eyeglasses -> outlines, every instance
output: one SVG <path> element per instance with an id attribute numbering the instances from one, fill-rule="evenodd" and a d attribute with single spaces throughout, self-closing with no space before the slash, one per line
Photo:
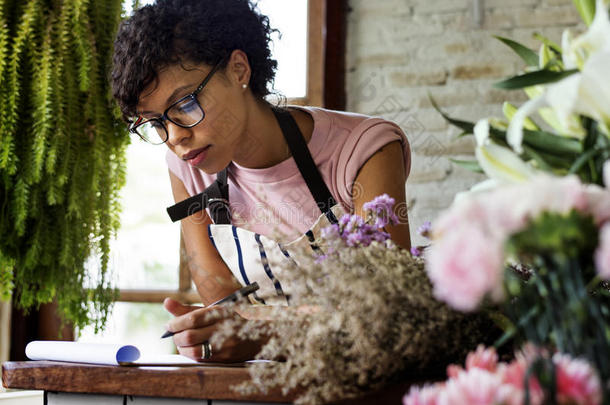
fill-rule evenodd
<path id="1" fill-rule="evenodd" d="M 205 113 L 197 98 L 198 95 L 210 80 L 215 72 L 219 69 L 224 59 L 213 67 L 200 84 L 193 92 L 183 97 L 169 106 L 161 116 L 156 118 L 146 119 L 141 116 L 135 119 L 129 127 L 130 132 L 136 134 L 143 140 L 152 144 L 157 145 L 165 143 L 169 137 L 168 131 L 164 121 L 169 121 L 178 126 L 184 128 L 190 128 L 199 124 L 205 118 Z"/>

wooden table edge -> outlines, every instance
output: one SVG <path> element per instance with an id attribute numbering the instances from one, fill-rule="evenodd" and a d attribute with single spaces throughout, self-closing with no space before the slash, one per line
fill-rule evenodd
<path id="1" fill-rule="evenodd" d="M 173 398 L 222 400 L 292 403 L 297 395 L 283 395 L 279 389 L 273 390 L 265 394 L 257 393 L 243 395 L 230 388 L 236 385 L 250 380 L 250 375 L 245 367 L 204 366 L 183 368 L 177 367 L 123 367 L 49 361 L 2 362 L 2 383 L 6 388 L 78 393 L 139 396 Z"/>

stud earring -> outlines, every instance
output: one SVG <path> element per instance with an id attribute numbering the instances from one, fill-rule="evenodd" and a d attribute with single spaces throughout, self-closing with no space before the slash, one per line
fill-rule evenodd
<path id="1" fill-rule="evenodd" d="M 242 88 L 245 89 L 247 88 L 247 84 L 245 82 L 243 85 L 242 83 Z"/>

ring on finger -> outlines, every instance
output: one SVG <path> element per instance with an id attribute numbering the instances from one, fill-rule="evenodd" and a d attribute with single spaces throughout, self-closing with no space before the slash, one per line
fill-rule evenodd
<path id="1" fill-rule="evenodd" d="M 204 341 L 202 345 L 202 354 L 203 354 L 202 358 L 203 360 L 207 360 L 211 358 L 212 356 L 212 349 L 210 344 L 208 341 Z"/>

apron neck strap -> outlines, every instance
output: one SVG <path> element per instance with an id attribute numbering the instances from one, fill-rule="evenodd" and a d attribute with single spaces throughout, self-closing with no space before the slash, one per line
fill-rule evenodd
<path id="1" fill-rule="evenodd" d="M 296 122 L 287 110 L 273 107 L 272 110 L 279 124 L 287 144 L 301 174 L 307 185 L 310 192 L 322 213 L 326 215 L 331 223 L 336 223 L 337 220 L 331 210 L 332 206 L 336 205 L 336 202 L 325 183 L 312 157 L 307 144 Z"/>

